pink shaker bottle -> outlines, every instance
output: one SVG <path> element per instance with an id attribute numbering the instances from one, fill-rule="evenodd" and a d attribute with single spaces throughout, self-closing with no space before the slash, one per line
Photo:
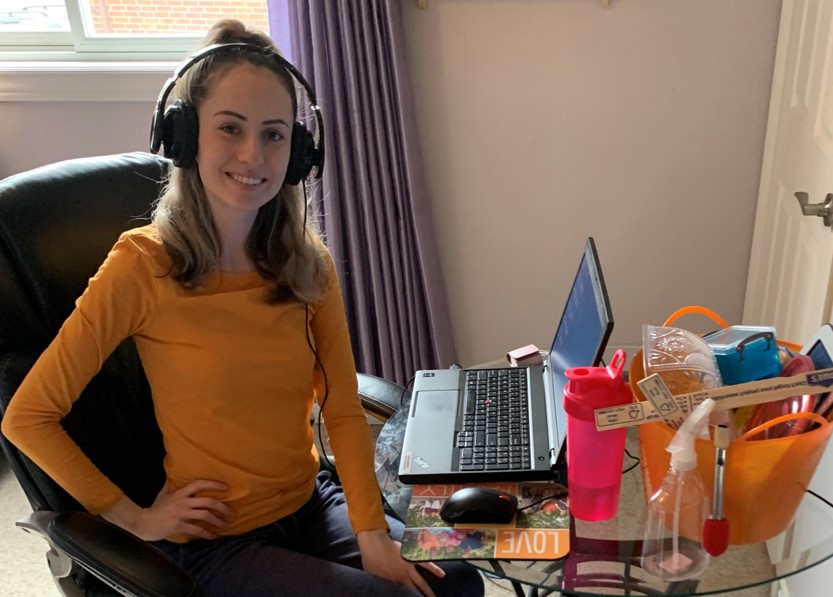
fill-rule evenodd
<path id="1" fill-rule="evenodd" d="M 623 350 L 617 350 L 608 367 L 587 367 L 571 368 L 566 371 L 568 382 L 564 391 L 564 407 L 567 414 L 567 469 L 570 513 L 577 518 L 586 521 L 599 521 L 614 517 L 618 510 L 619 498 L 626 432 L 625 428 L 601 431 L 596 430 L 594 410 L 599 408 L 616 406 L 632 402 L 632 394 L 621 373 L 627 358 Z"/>

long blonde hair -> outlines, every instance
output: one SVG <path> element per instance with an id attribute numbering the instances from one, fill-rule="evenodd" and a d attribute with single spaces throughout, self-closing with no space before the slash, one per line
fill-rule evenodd
<path id="1" fill-rule="evenodd" d="M 292 301 L 314 302 L 322 297 L 326 283 L 326 249 L 312 222 L 305 218 L 305 199 L 296 186 L 283 185 L 276 196 L 260 208 L 246 242 L 246 252 L 263 278 L 274 282 L 269 295 L 269 303 Z M 184 288 L 195 288 L 211 273 L 217 269 L 222 249 L 220 240 L 197 166 L 185 168 L 170 167 L 164 191 L 156 203 L 152 218 L 162 242 L 173 263 L 170 275 Z M 277 75 L 289 91 L 293 104 L 293 118 L 298 114 L 294 79 L 267 53 L 248 51 L 233 51 L 210 55 L 190 68 L 177 83 L 175 90 L 177 98 L 190 102 L 196 110 L 208 95 L 219 77 L 233 66 L 244 63 L 268 69 Z M 279 52 L 271 39 L 261 32 L 248 28 L 238 20 L 228 19 L 215 23 L 203 41 L 203 47 L 224 43 L 245 42 L 275 52 Z"/>

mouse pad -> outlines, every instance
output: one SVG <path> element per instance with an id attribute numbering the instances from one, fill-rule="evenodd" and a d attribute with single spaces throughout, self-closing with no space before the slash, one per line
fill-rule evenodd
<path id="1" fill-rule="evenodd" d="M 475 486 L 496 489 L 517 496 L 519 510 L 509 524 L 456 524 L 452 526 L 440 518 L 440 511 L 446 499 L 456 491 L 473 485 L 447 484 L 414 485 L 407 517 L 401 552 L 404 559 L 414 562 L 469 559 L 537 560 L 552 560 L 564 557 L 569 553 L 569 538 L 570 518 L 565 486 L 551 482 L 501 482 L 497 483 L 482 483 Z"/>

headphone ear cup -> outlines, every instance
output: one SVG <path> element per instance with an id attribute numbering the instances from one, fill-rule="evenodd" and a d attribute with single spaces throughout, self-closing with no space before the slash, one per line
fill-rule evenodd
<path id="1" fill-rule="evenodd" d="M 164 150 L 164 156 L 172 160 L 175 167 L 188 168 L 195 164 L 198 144 L 199 126 L 197 111 L 190 102 L 178 100 L 171 105 L 166 110 L 162 127 L 162 143 Z"/>
<path id="2" fill-rule="evenodd" d="M 296 185 L 306 178 L 310 173 L 314 163 L 314 155 L 316 150 L 313 136 L 302 123 L 296 122 L 292 128 L 291 150 L 289 162 L 283 184 Z"/>
<path id="3" fill-rule="evenodd" d="M 158 109 L 154 111 L 150 136 L 150 151 L 155 154 L 159 152 L 162 144 L 164 125 L 164 115 L 163 110 Z"/>

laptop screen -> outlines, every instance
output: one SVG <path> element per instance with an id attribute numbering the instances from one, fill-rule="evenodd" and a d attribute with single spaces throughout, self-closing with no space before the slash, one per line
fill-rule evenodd
<path id="1" fill-rule="evenodd" d="M 600 362 L 613 326 L 613 320 L 606 288 L 593 237 L 587 239 L 583 255 L 549 353 L 549 365 L 554 384 L 554 393 L 558 444 L 563 446 L 566 433 L 566 416 L 562 402 L 563 390 L 567 383 L 566 370 L 575 367 L 597 366 Z"/>

